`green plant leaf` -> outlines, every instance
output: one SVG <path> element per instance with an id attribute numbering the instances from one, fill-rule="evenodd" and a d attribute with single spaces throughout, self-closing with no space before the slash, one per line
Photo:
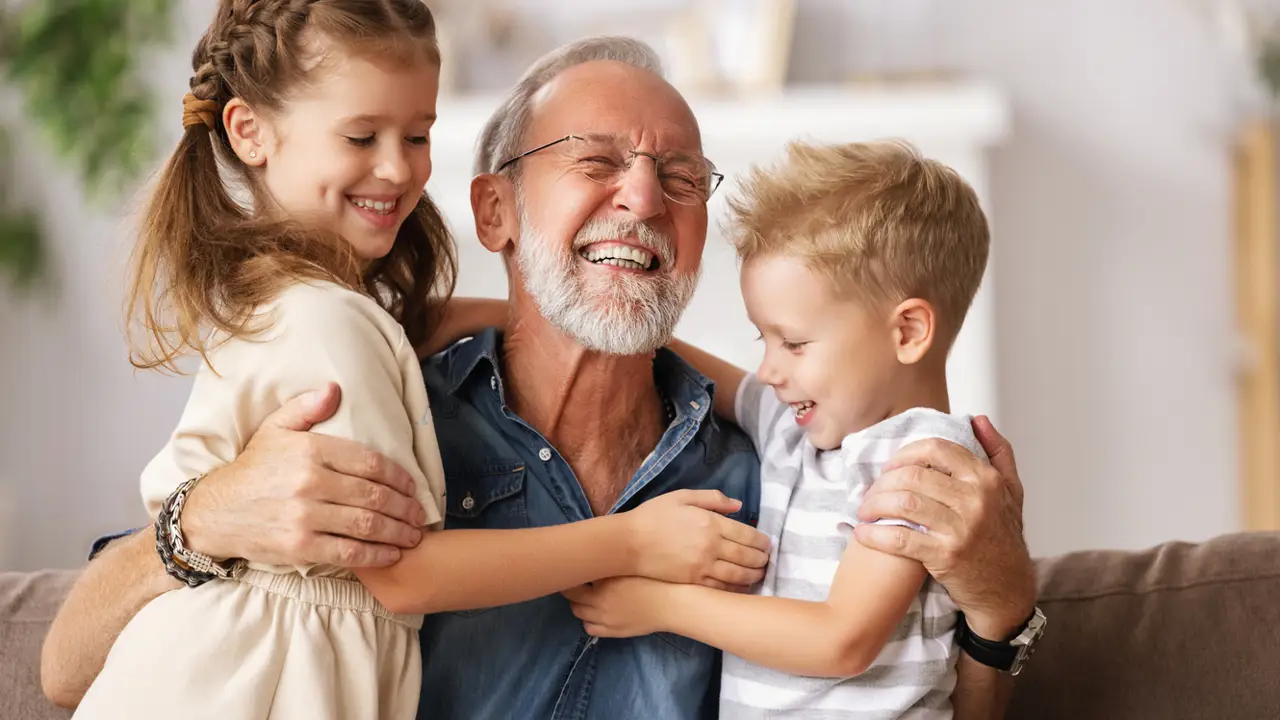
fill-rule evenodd
<path id="1" fill-rule="evenodd" d="M 89 196 L 99 202 L 114 199 L 140 177 L 154 157 L 151 101 L 138 70 L 149 49 L 171 38 L 171 0 L 26 0 L 15 5 L 0 2 L 0 80 L 9 79 L 22 93 L 26 122 L 37 128 L 56 156 L 70 163 L 81 176 Z M 0 148 L 0 269 L 24 284 L 35 278 L 42 265 L 40 223 L 34 215 L 15 206 L 11 189 L 3 181 L 13 175 L 11 158 Z"/>
<path id="2" fill-rule="evenodd" d="M 1280 96 L 1280 38 L 1272 37 L 1267 38 L 1262 44 L 1258 58 L 1258 71 L 1272 96 Z"/>
<path id="3" fill-rule="evenodd" d="M 31 213 L 13 213 L 0 211 L 0 274 L 7 274 L 14 283 L 20 287 L 28 286 L 39 277 L 44 263 L 42 235 L 38 219 Z"/>

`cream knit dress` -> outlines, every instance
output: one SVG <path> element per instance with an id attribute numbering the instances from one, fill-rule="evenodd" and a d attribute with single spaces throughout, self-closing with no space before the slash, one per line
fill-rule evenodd
<path id="1" fill-rule="evenodd" d="M 348 569 L 320 565 L 289 567 L 252 564 L 241 578 L 171 591 L 144 606 L 119 636 L 101 673 L 76 711 L 75 718 L 292 719 L 411 719 L 416 713 L 422 676 L 418 634 L 422 616 L 397 616 L 382 607 Z M 256 338 L 226 341 L 210 354 L 213 370 L 202 364 L 176 432 L 142 474 L 142 494 L 153 519 L 169 493 L 187 479 L 231 462 L 244 448 L 265 417 L 293 397 L 334 380 L 343 390 L 336 416 L 316 426 L 312 431 L 354 439 L 381 452 L 412 474 L 431 529 L 442 525 L 445 495 L 443 475 L 419 360 L 399 324 L 370 298 L 329 283 L 295 283 L 263 310 L 271 322 Z"/>

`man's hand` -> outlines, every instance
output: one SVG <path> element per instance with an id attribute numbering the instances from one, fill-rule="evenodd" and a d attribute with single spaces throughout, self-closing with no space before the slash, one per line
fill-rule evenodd
<path id="1" fill-rule="evenodd" d="M 663 494 L 622 515 L 632 523 L 637 575 L 675 583 L 701 584 L 722 589 L 745 587 L 761 581 L 769 557 L 770 538 L 747 525 L 723 516 L 740 508 L 741 503 L 715 490 L 698 490 L 684 489 Z"/>
<path id="2" fill-rule="evenodd" d="M 867 547 L 917 560 L 944 586 L 976 634 L 992 640 L 1002 640 L 1026 620 L 1035 604 L 1036 580 L 1024 537 L 1022 520 L 1023 492 L 1011 447 L 984 415 L 973 420 L 974 431 L 990 459 L 990 465 L 956 444 L 940 440 L 921 441 L 902 448 L 865 495 L 858 512 L 859 519 L 897 518 L 929 528 L 927 534 L 897 526 L 863 524 L 854 529 L 857 540 Z"/>
<path id="3" fill-rule="evenodd" d="M 572 613 L 583 622 L 585 630 L 590 636 L 620 638 L 642 636 L 661 630 L 658 615 L 664 605 L 666 589 L 671 585 L 660 581 L 637 577 L 619 577 L 601 580 L 566 591 L 562 594 L 570 600 Z"/>
<path id="4" fill-rule="evenodd" d="M 216 558 L 242 558 L 270 564 L 328 564 L 346 567 L 387 566 L 399 560 L 401 548 L 414 548 L 420 539 L 426 512 L 414 498 L 413 477 L 384 456 L 350 440 L 306 431 L 334 414 L 340 401 L 339 388 L 331 383 L 323 389 L 294 398 L 264 421 L 242 454 L 229 465 L 208 474 L 191 492 L 182 516 L 184 536 L 192 548 Z"/>

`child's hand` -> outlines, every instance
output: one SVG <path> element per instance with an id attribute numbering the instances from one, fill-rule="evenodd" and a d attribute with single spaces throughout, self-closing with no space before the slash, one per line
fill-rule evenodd
<path id="1" fill-rule="evenodd" d="M 646 635 L 663 630 L 658 615 L 667 602 L 665 598 L 671 586 L 664 582 L 638 577 L 607 578 L 562 593 L 570 600 L 572 612 L 582 621 L 587 634 L 597 637 L 612 637 L 619 638 Z"/>
<path id="2" fill-rule="evenodd" d="M 762 580 L 768 560 L 770 543 L 768 537 L 750 526 L 723 516 L 740 509 L 740 502 L 714 490 L 698 490 L 684 489 L 663 494 L 622 515 L 632 526 L 631 555 L 637 559 L 633 565 L 635 575 L 675 583 L 701 584 L 721 589 L 738 588 L 752 585 Z"/>

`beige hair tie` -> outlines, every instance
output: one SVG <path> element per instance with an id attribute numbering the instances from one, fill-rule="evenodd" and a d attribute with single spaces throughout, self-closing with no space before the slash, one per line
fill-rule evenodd
<path id="1" fill-rule="evenodd" d="M 182 120 L 184 130 L 196 125 L 205 124 L 211 131 L 216 129 L 216 115 L 219 109 L 218 102 L 211 100 L 200 100 L 191 93 L 187 93 L 183 99 L 183 113 Z"/>

